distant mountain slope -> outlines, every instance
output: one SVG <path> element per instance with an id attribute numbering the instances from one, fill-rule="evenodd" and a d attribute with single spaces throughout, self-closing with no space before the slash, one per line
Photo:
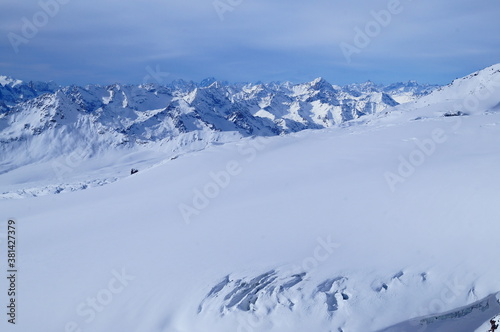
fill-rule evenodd
<path id="1" fill-rule="evenodd" d="M 92 85 L 83 87 L 71 86 L 60 88 L 55 83 L 23 82 L 2 76 L 0 82 L 0 165 L 7 169 L 39 161 L 49 160 L 89 146 L 95 155 L 106 151 L 147 145 L 162 146 L 171 141 L 181 139 L 184 145 L 200 141 L 225 140 L 223 136 L 235 137 L 279 135 L 309 129 L 326 128 L 381 111 L 398 104 L 397 99 L 414 99 L 426 94 L 431 90 L 432 86 L 420 86 L 413 82 L 384 86 L 371 83 L 355 84 L 343 87 L 333 85 L 321 78 L 308 83 L 230 84 L 207 79 L 198 84 L 178 80 L 166 86 L 147 84 L 138 86 L 117 84 L 106 86 Z M 44 150 L 38 149 L 43 144 Z"/>
<path id="2" fill-rule="evenodd" d="M 54 93 L 59 87 L 55 82 L 33 82 L 33 81 L 26 83 L 20 80 L 18 80 L 5 76 L 0 76 L 0 113 L 7 112 L 9 108 L 17 104 L 34 98 L 46 93 Z"/>
<path id="3" fill-rule="evenodd" d="M 423 96 L 412 102 L 399 105 L 389 110 L 386 115 L 384 112 L 374 116 L 381 121 L 396 121 L 423 120 L 442 116 L 447 117 L 462 116 L 494 112 L 500 111 L 500 64 L 497 64 L 455 80 L 448 85 L 437 88 L 431 93 Z"/>

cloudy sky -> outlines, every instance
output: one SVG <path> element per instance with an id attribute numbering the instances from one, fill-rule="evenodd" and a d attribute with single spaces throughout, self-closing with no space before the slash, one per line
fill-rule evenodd
<path id="1" fill-rule="evenodd" d="M 53 80 L 61 84 L 166 82 L 180 78 L 197 81 L 210 76 L 229 81 L 282 81 L 305 82 L 321 76 L 332 83 L 341 84 L 370 80 L 381 83 L 414 80 L 424 83 L 445 83 L 474 71 L 500 62 L 500 0 L 310 0 L 104 0 L 2 0 L 0 4 L 0 75 L 7 75 L 24 80 Z"/>

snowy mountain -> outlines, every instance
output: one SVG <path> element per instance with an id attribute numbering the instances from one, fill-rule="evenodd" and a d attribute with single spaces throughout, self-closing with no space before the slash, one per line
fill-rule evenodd
<path id="1" fill-rule="evenodd" d="M 500 63 L 465 77 L 399 106 L 389 92 L 369 87 L 350 88 L 333 86 L 321 79 L 302 84 L 266 84 L 231 86 L 215 81 L 183 90 L 154 86 L 67 87 L 15 105 L 2 115 L 2 168 L 0 183 L 5 193 L 0 203 L 2 213 L 17 222 L 21 240 L 18 255 L 21 268 L 18 303 L 23 303 L 16 327 L 0 320 L 1 331 L 245 332 L 421 332 L 486 332 L 500 320 L 500 288 L 498 258 L 500 162 Z M 0 241 L 4 241 L 7 227 L 2 223 Z M 1 278 L 0 289 L 8 289 L 7 278 Z M 131 166 L 140 172 L 130 176 Z M 63 195 L 41 195 L 73 191 Z"/>
<path id="2" fill-rule="evenodd" d="M 419 120 L 431 119 L 438 117 L 450 117 L 486 114 L 500 110 L 500 101 L 498 93 L 500 86 L 500 63 L 456 80 L 449 84 L 439 88 L 413 102 L 403 104 L 391 109 L 388 114 L 379 114 L 374 116 L 377 118 L 385 118 L 385 121 L 396 121 Z"/>
<path id="3" fill-rule="evenodd" d="M 17 85 L 23 84 L 21 80 L 16 80 L 10 77 L 6 76 L 0 75 L 0 86 L 5 87 L 7 86 L 14 87 Z"/>
<path id="4" fill-rule="evenodd" d="M 53 93 L 60 87 L 53 82 L 35 82 L 31 81 L 27 83 L 5 76 L 0 76 L 0 114 L 8 111 L 10 107 L 20 103 L 34 98 L 46 93 Z"/>
<path id="5" fill-rule="evenodd" d="M 137 86 L 116 84 L 108 86 L 91 85 L 86 87 L 72 86 L 59 88 L 53 83 L 31 82 L 27 84 L 3 77 L 0 92 L 0 165 L 5 171 L 37 162 L 44 162 L 64 156 L 76 150 L 90 150 L 89 156 L 125 149 L 137 149 L 145 146 L 158 149 L 173 156 L 179 153 L 200 149 L 213 142 L 223 142 L 249 136 L 271 136 L 311 129 L 332 127 L 368 114 L 377 113 L 398 104 L 393 98 L 398 94 L 391 90 L 392 96 L 382 91 L 385 87 L 367 88 L 363 86 L 336 87 L 321 78 L 309 83 L 299 84 L 284 83 L 256 84 L 228 84 L 208 78 L 199 84 L 177 80 L 168 86 L 161 86 L 149 84 Z M 420 90 L 414 92 L 414 97 L 421 94 Z"/>

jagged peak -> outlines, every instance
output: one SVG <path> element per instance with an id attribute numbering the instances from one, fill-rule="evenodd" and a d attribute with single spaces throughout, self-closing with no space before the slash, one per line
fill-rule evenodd
<path id="1" fill-rule="evenodd" d="M 310 83 L 311 87 L 316 88 L 314 89 L 327 88 L 332 88 L 332 85 L 322 77 L 318 77 Z"/>
<path id="2" fill-rule="evenodd" d="M 0 75 L 0 85 L 3 86 L 7 86 L 14 87 L 23 83 L 23 82 L 24 81 L 15 79 L 9 76 Z"/>
<path id="3" fill-rule="evenodd" d="M 206 87 L 209 89 L 215 89 L 213 88 L 218 89 L 222 87 L 222 86 L 221 82 L 217 81 L 215 81 L 208 86 Z"/>
<path id="4" fill-rule="evenodd" d="M 203 87 L 209 87 L 213 84 L 217 82 L 217 80 L 213 77 L 209 77 L 204 79 L 198 84 L 198 86 Z"/>

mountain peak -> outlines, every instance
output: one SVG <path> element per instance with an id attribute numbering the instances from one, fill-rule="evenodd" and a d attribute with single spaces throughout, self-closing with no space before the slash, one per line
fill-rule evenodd
<path id="1" fill-rule="evenodd" d="M 332 88 L 332 85 L 323 78 L 322 77 L 318 77 L 310 83 L 312 87 L 316 89 L 327 88 Z"/>
<path id="2" fill-rule="evenodd" d="M 212 85 L 214 83 L 218 81 L 213 77 L 209 77 L 202 80 L 199 84 L 200 87 L 208 87 Z"/>
<path id="3" fill-rule="evenodd" d="M 0 85 L 3 86 L 7 86 L 14 87 L 23 83 L 23 81 L 11 78 L 12 77 L 0 75 Z"/>

